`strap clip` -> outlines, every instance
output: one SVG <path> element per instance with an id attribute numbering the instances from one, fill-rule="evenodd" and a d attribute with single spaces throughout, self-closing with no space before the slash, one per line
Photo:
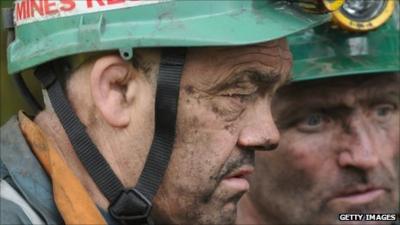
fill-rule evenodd
<path id="1" fill-rule="evenodd" d="M 124 190 L 114 201 L 109 207 L 109 211 L 112 217 L 123 224 L 154 224 L 150 218 L 150 214 L 152 207 L 151 203 L 141 192 L 134 188 L 132 189 Z"/>
<path id="2" fill-rule="evenodd" d="M 54 84 L 57 79 L 54 73 L 52 66 L 48 63 L 46 64 L 45 64 L 38 66 L 34 72 L 34 74 L 36 77 L 36 78 L 40 80 L 44 89 L 47 89 Z"/>

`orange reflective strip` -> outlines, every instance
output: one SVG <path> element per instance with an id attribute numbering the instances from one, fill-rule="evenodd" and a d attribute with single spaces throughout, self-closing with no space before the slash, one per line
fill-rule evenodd
<path id="1" fill-rule="evenodd" d="M 51 178 L 52 182 L 54 199 L 58 209 L 62 216 L 66 224 L 106 224 L 106 222 L 88 193 L 78 179 L 72 172 L 60 155 L 57 150 L 54 143 L 49 139 L 39 127 L 21 112 L 19 112 L 20 127 L 33 152 L 39 160 L 46 171 Z"/>

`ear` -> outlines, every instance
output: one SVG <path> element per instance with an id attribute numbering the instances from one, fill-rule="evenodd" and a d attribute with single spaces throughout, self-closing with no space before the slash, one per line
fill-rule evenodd
<path id="1" fill-rule="evenodd" d="M 130 63 L 123 60 L 119 56 L 109 55 L 100 58 L 95 62 L 90 74 L 91 91 L 94 103 L 107 123 L 114 127 L 126 127 L 130 121 L 130 116 L 131 106 L 133 102 L 135 91 L 130 89 L 135 89 L 135 78 L 138 71 L 131 66 Z"/>

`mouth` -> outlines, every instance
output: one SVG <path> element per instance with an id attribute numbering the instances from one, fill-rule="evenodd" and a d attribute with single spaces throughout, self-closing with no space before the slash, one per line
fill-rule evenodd
<path id="1" fill-rule="evenodd" d="M 335 197 L 331 199 L 332 201 L 345 203 L 353 205 L 357 205 L 366 204 L 374 201 L 383 195 L 388 191 L 384 188 L 380 187 L 366 186 L 360 186 L 358 187 L 349 189 L 339 193 Z"/>
<path id="2" fill-rule="evenodd" d="M 254 169 L 254 167 L 249 165 L 245 165 L 245 166 L 240 167 L 227 175 L 222 179 L 222 183 L 230 188 L 235 190 L 238 191 L 248 191 L 250 187 L 249 180 L 248 182 L 248 177 L 253 173 Z"/>

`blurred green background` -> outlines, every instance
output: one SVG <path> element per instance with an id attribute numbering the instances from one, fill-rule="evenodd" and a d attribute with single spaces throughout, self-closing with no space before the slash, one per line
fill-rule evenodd
<path id="1" fill-rule="evenodd" d="M 1 30 L 1 43 L 0 48 L 1 46 L 0 82 L 0 125 L 4 124 L 11 116 L 15 114 L 20 110 L 25 111 L 28 115 L 32 115 L 32 112 L 22 97 L 16 89 L 11 77 L 7 74 L 6 43 L 7 32 L 3 29 L 2 24 L 3 24 L 2 17 L 0 17 L 1 27 L 0 32 Z M 40 95 L 40 85 L 32 75 L 32 71 L 28 71 L 22 74 L 29 87 L 35 95 L 38 100 L 41 99 Z M 1 8 L 9 7 L 12 6 L 12 0 L 0 0 L 0 4 Z"/>

